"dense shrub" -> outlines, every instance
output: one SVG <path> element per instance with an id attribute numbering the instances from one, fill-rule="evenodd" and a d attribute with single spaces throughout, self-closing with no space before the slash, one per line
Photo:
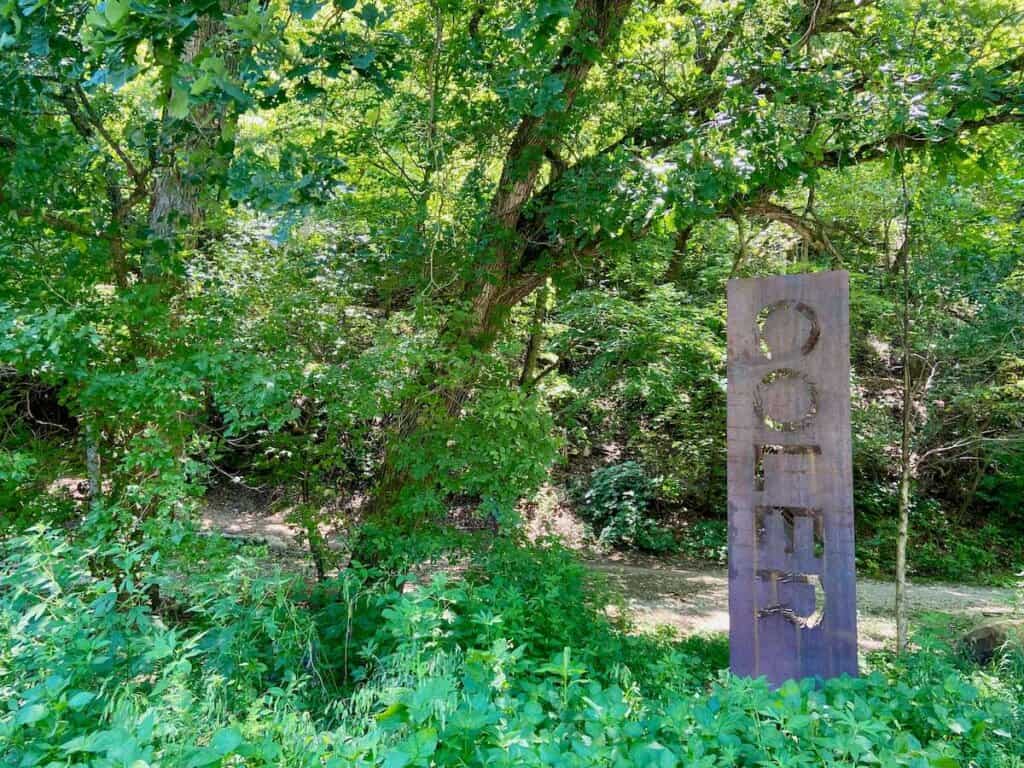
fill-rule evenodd
<path id="1" fill-rule="evenodd" d="M 674 542 L 671 532 L 656 521 L 651 514 L 650 508 L 656 485 L 636 462 L 628 461 L 620 464 L 598 468 L 591 474 L 588 487 L 579 494 L 579 511 L 592 530 L 599 544 L 608 547 L 625 546 L 657 552 L 672 549 Z"/>
<path id="2" fill-rule="evenodd" d="M 819 689 L 812 681 L 789 683 L 774 693 L 761 683 L 723 677 L 705 695 L 652 703 L 637 699 L 629 690 L 588 681 L 582 668 L 574 668 L 568 652 L 545 667 L 551 676 L 548 684 L 517 692 L 506 671 L 496 680 L 494 669 L 506 663 L 502 648 L 466 660 L 467 678 L 458 696 L 450 693 L 438 713 L 424 708 L 424 686 L 402 695 L 390 711 L 408 735 L 394 747 L 416 765 L 493 764 L 524 765 L 737 766 L 771 765 L 844 766 L 864 764 L 928 766 L 1011 765 L 1021 756 L 1020 719 L 1009 702 L 980 698 L 977 687 L 938 665 L 931 665 L 924 686 L 902 683 L 879 671 L 859 680 L 831 680 Z"/>
<path id="3" fill-rule="evenodd" d="M 910 513 L 910 535 L 908 549 L 908 571 L 913 577 L 972 583 L 1002 582 L 1024 564 L 1024 540 L 1008 534 L 1007 530 L 989 521 L 967 527 L 936 500 L 915 494 L 912 498 Z M 891 485 L 879 485 L 862 491 L 857 497 L 857 516 L 858 534 L 857 559 L 858 569 L 863 573 L 884 578 L 892 578 L 897 534 L 897 503 L 896 488 Z"/>
<path id="4" fill-rule="evenodd" d="M 680 551 L 692 558 L 724 564 L 727 560 L 728 550 L 727 527 L 726 520 L 699 520 L 686 525 L 681 532 L 678 543 Z"/>
<path id="5" fill-rule="evenodd" d="M 587 290 L 575 293 L 558 309 L 551 346 L 561 359 L 568 386 L 552 388 L 553 398 L 566 401 L 559 412 L 575 449 L 583 453 L 610 444 L 622 447 L 628 455 L 638 458 L 657 480 L 654 493 L 659 502 L 683 507 L 692 513 L 715 515 L 725 508 L 725 458 L 724 323 L 718 305 L 699 305 L 675 286 L 660 285 L 628 291 Z M 644 264 L 632 262 L 623 272 L 633 279 Z"/>
<path id="6" fill-rule="evenodd" d="M 546 659 L 572 645 L 576 658 L 602 677 L 614 678 L 623 673 L 646 691 L 692 689 L 728 664 L 723 640 L 694 638 L 680 644 L 671 636 L 644 636 L 631 633 L 622 598 L 598 575 L 584 567 L 572 552 L 553 540 L 532 546 L 508 537 L 442 535 L 418 537 L 434 544 L 416 549 L 423 557 L 411 574 L 396 550 L 407 550 L 402 539 L 390 538 L 391 552 L 386 551 L 380 531 L 376 554 L 395 573 L 407 573 L 395 580 L 379 568 L 350 568 L 334 580 L 317 587 L 309 598 L 320 632 L 324 661 L 335 679 L 351 679 L 355 656 L 364 648 L 372 648 L 375 659 L 390 657 L 406 636 L 431 636 L 436 650 L 451 654 L 463 648 L 508 641 L 533 659 Z M 356 678 L 371 674 L 378 662 L 368 658 Z M 445 620 L 439 624 L 434 619 L 443 613 Z"/>
<path id="7" fill-rule="evenodd" d="M 309 721 L 297 708 L 311 699 L 307 692 L 318 687 L 309 620 L 289 595 L 290 580 L 257 576 L 256 564 L 221 545 L 188 549 L 195 577 L 188 595 L 178 593 L 153 571 L 160 555 L 149 547 L 82 546 L 52 531 L 37 529 L 6 544 L 0 569 L 0 695 L 5 703 L 0 718 L 0 764 L 125 766 L 162 765 L 210 766 L 241 748 L 245 720 L 265 720 L 261 730 L 268 740 L 280 739 L 275 753 L 299 749 Z M 166 587 L 167 615 L 154 614 L 150 606 L 151 587 L 160 582 Z M 114 564 L 114 571 L 102 576 L 93 572 L 99 562 Z"/>

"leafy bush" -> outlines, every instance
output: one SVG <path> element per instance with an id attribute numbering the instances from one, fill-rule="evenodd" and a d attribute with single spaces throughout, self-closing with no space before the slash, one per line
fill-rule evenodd
<path id="1" fill-rule="evenodd" d="M 720 766 L 797 765 L 1019 766 L 1024 754 L 1021 668 L 1008 665 L 983 672 L 960 668 L 952 656 L 933 648 L 895 660 L 882 658 L 865 678 L 793 683 L 771 692 L 765 684 L 713 672 L 726 661 L 722 642 L 625 637 L 598 611 L 604 599 L 563 549 L 522 549 L 509 541 L 477 552 L 460 581 L 441 574 L 413 589 L 371 569 L 352 569 L 307 595 L 300 582 L 262 573 L 257 563 L 221 539 L 180 539 L 181 562 L 162 561 L 151 548 L 88 547 L 56 532 L 38 529 L 4 543 L 0 587 L 0 763 L 13 765 L 170 766 L 293 766 L 596 765 Z M 163 609 L 154 614 L 146 597 L 153 582 L 162 585 Z M 92 572 L 98 555 L 122 567 L 106 578 Z M 193 572 L 187 582 L 174 577 L 187 562 Z M 348 676 L 337 674 L 347 657 Z"/>
<path id="2" fill-rule="evenodd" d="M 621 444 L 657 477 L 656 499 L 711 516 L 725 507 L 725 395 L 723 362 L 725 357 L 724 321 L 720 306 L 696 306 L 691 297 L 672 286 L 661 285 L 629 292 L 577 291 L 557 310 L 558 332 L 551 340 L 552 348 L 559 355 L 570 386 L 560 393 L 568 399 L 561 411 L 568 431 L 578 450 L 608 442 Z M 634 263 L 629 271 L 634 275 L 641 264 Z"/>
<path id="3" fill-rule="evenodd" d="M 599 468 L 591 474 L 589 486 L 579 497 L 581 515 L 592 529 L 599 543 L 605 547 L 624 546 L 657 552 L 669 550 L 674 546 L 673 534 L 651 517 L 649 511 L 655 488 L 654 482 L 649 479 L 640 465 L 631 460 L 620 464 Z"/>
<path id="4" fill-rule="evenodd" d="M 435 402 L 432 415 L 423 417 L 423 428 L 415 439 L 395 447 L 395 464 L 415 480 L 396 502 L 391 514 L 416 519 L 442 514 L 451 498 L 462 495 L 479 501 L 479 510 L 498 520 L 509 521 L 518 500 L 533 493 L 545 479 L 557 455 L 558 442 L 551 417 L 540 398 L 505 388 L 485 388 L 465 407 L 460 419 L 453 421 L 440 402 Z M 436 400 L 438 395 L 431 393 L 428 398 Z"/>
<path id="5" fill-rule="evenodd" d="M 671 698 L 665 702 L 641 700 L 631 690 L 590 680 L 585 667 L 575 664 L 569 648 L 538 669 L 548 676 L 544 685 L 521 686 L 512 669 L 522 662 L 504 646 L 466 655 L 462 685 L 453 679 L 424 681 L 414 689 L 400 693 L 387 712 L 387 726 L 398 734 L 395 757 L 404 765 L 496 764 L 523 765 L 747 766 L 766 765 L 845 766 L 863 764 L 930 766 L 982 765 L 1011 767 L 1023 754 L 1019 705 L 1007 700 L 982 696 L 978 688 L 946 664 L 915 658 L 908 667 L 894 667 L 857 679 L 834 679 L 819 687 L 814 681 L 792 682 L 773 692 L 762 682 L 721 677 L 706 695 Z"/>
<path id="6" fill-rule="evenodd" d="M 0 714 L 0 763 L 7 765 L 83 764 L 108 766 L 166 764 L 196 767 L 217 764 L 230 754 L 251 754 L 259 745 L 244 743 L 239 723 L 264 716 L 271 725 L 265 732 L 292 733 L 291 748 L 299 749 L 309 720 L 296 709 L 317 686 L 308 619 L 289 595 L 288 580 L 255 576 L 255 563 L 222 545 L 188 550 L 190 554 L 212 556 L 207 572 L 198 569 L 188 596 L 167 590 L 167 614 L 181 613 L 178 626 L 150 610 L 151 586 L 161 582 L 153 573 L 159 555 L 149 547 L 83 546 L 56 532 L 38 528 L 6 545 L 0 565 L 0 695 L 6 703 Z M 117 565 L 108 576 L 92 572 L 99 560 Z"/>
<path id="7" fill-rule="evenodd" d="M 727 561 L 728 549 L 728 534 L 726 520 L 699 520 L 686 526 L 682 531 L 679 540 L 679 550 L 690 557 L 722 564 Z"/>
<path id="8" fill-rule="evenodd" d="M 39 486 L 44 482 L 37 470 L 39 459 L 46 455 L 33 443 L 28 450 L 7 450 L 0 447 L 0 538 L 13 532 L 25 530 L 39 520 L 48 520 L 56 523 L 69 519 L 74 514 L 74 506 L 69 498 L 40 492 Z"/>
<path id="9" fill-rule="evenodd" d="M 990 523 L 965 528 L 935 500 L 915 495 L 912 499 L 910 514 L 910 536 L 908 548 L 908 570 L 913 576 L 957 582 L 998 582 L 1004 580 L 1016 565 L 1024 561 L 1024 546 L 1020 540 L 1008 536 L 1005 529 Z M 869 574 L 891 578 L 897 531 L 896 502 L 895 490 L 889 486 L 879 486 L 858 495 L 858 569 Z"/>
<path id="10" fill-rule="evenodd" d="M 337 679 L 348 679 L 358 648 L 372 648 L 376 660 L 399 653 L 404 637 L 430 637 L 433 650 L 452 654 L 460 648 L 508 641 L 535 659 L 546 659 L 570 644 L 577 658 L 607 677 L 623 672 L 646 690 L 688 689 L 699 685 L 727 664 L 727 654 L 712 651 L 720 641 L 695 640 L 679 644 L 670 636 L 632 636 L 620 595 L 612 591 L 601 576 L 587 569 L 572 552 L 553 540 L 529 546 L 508 537 L 475 539 L 465 535 L 454 540 L 437 538 L 435 547 L 418 551 L 431 553 L 416 567 L 418 575 L 411 575 L 399 557 L 383 552 L 383 544 L 376 544 L 380 562 L 398 567 L 400 590 L 392 586 L 396 581 L 377 569 L 349 569 L 314 592 L 310 599 L 320 631 L 324 658 Z M 356 677 L 368 675 L 378 664 L 371 660 Z"/>

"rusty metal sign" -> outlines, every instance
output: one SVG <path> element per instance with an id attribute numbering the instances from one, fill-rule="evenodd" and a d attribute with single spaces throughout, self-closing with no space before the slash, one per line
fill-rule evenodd
<path id="1" fill-rule="evenodd" d="M 849 283 L 846 271 L 730 281 L 728 287 L 728 477 L 730 664 L 734 675 L 766 676 L 774 686 L 792 678 L 857 674 L 855 570 L 850 421 L 849 352 Z"/>

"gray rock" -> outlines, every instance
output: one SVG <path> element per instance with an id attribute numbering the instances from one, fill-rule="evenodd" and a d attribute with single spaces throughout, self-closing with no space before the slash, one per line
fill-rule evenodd
<path id="1" fill-rule="evenodd" d="M 973 629 L 961 637 L 961 646 L 965 653 L 980 665 L 986 665 L 1009 643 L 1015 643 L 1024 647 L 1024 619 L 1005 619 L 1000 621 L 987 623 Z"/>

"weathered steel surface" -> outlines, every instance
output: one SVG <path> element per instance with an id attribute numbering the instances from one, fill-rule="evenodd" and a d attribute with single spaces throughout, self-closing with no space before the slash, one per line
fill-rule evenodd
<path id="1" fill-rule="evenodd" d="M 850 423 L 848 273 L 838 271 L 728 282 L 728 482 L 730 652 L 732 673 L 747 676 L 766 675 L 772 684 L 808 676 L 828 677 L 857 672 L 855 572 Z"/>

